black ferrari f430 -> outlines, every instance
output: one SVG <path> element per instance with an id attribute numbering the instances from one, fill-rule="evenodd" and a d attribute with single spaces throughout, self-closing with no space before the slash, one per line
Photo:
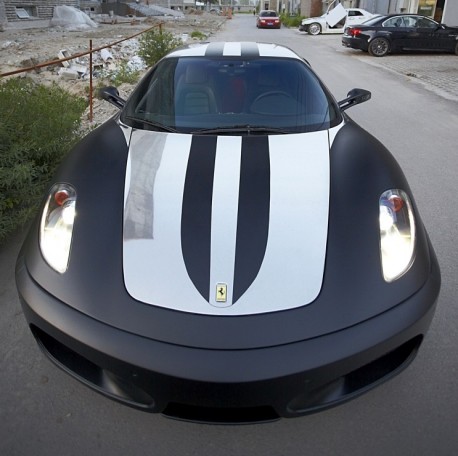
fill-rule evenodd
<path id="1" fill-rule="evenodd" d="M 355 397 L 402 371 L 414 358 L 430 325 L 440 287 L 439 267 L 406 178 L 388 149 L 349 118 L 344 110 L 369 99 L 371 93 L 360 89 L 350 91 L 347 98 L 337 103 L 304 59 L 283 46 L 240 42 L 210 42 L 175 49 L 150 70 L 126 102 L 113 87 L 102 90 L 103 97 L 120 108 L 119 113 L 84 138 L 67 156 L 53 179 L 17 260 L 17 287 L 27 322 L 41 349 L 58 367 L 102 394 L 138 409 L 183 419 L 210 422 L 246 422 L 298 416 L 330 407 Z"/>

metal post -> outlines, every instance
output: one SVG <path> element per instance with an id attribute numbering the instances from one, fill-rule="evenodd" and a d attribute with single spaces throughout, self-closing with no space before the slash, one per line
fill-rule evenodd
<path id="1" fill-rule="evenodd" d="M 93 55 L 92 50 L 92 38 L 89 42 L 89 73 L 90 71 L 89 78 L 89 86 L 90 84 L 89 91 L 89 121 L 92 122 L 93 120 L 93 64 L 92 59 Z"/>

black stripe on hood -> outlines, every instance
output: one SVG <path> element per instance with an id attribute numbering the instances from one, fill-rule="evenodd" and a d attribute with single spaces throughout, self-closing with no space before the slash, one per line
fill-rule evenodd
<path id="1" fill-rule="evenodd" d="M 233 304 L 237 301 L 252 284 L 259 272 L 266 251 L 269 223 L 270 201 L 270 166 L 268 136 L 243 137 L 242 142 L 237 225 L 233 291 Z M 195 136 L 192 141 L 184 187 L 181 228 L 181 238 L 183 258 L 189 277 L 201 295 L 209 302 L 210 287 L 212 203 L 217 140 L 217 136 Z"/>
<path id="2" fill-rule="evenodd" d="M 194 136 L 192 140 L 185 181 L 183 197 L 181 228 L 181 239 L 183 256 L 188 275 L 201 295 L 208 301 L 209 297 L 209 291 L 211 248 L 211 219 L 213 186 L 217 136 Z"/>
<path id="3" fill-rule="evenodd" d="M 233 299 L 234 304 L 250 286 L 255 279 L 258 273 L 265 255 L 268 235 L 270 204 L 270 166 L 268 136 L 249 136 L 242 139 L 242 151 L 237 228 Z"/>

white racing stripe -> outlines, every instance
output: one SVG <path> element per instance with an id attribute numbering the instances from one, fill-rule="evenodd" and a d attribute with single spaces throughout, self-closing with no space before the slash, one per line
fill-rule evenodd
<path id="1" fill-rule="evenodd" d="M 231 306 L 234 275 L 237 221 L 241 155 L 241 137 L 222 136 L 218 138 L 216 156 L 212 204 L 211 247 L 210 304 L 219 307 Z M 216 283 L 223 283 L 229 285 L 226 302 L 216 302 Z"/>
<path id="2" fill-rule="evenodd" d="M 212 202 L 210 303 L 203 298 L 190 279 L 184 263 L 181 242 L 181 230 L 183 195 L 192 137 L 187 135 L 146 132 L 134 132 L 130 149 L 131 175 L 126 177 L 126 190 L 127 194 L 125 215 L 136 212 L 147 213 L 152 205 L 153 222 L 139 231 L 146 233 L 152 225 L 152 237 L 125 237 L 123 253 L 125 285 L 132 297 L 146 303 L 187 312 L 214 315 L 243 315 L 285 310 L 309 304 L 317 297 L 322 285 L 326 250 L 329 202 L 329 139 L 327 131 L 293 135 L 276 135 L 269 137 L 270 175 L 270 217 L 266 252 L 258 274 L 251 285 L 235 304 L 231 306 L 235 257 L 242 138 L 238 137 L 218 137 Z M 228 283 L 228 303 L 215 303 L 216 283 Z M 148 154 L 156 156 L 156 161 L 148 156 L 147 162 L 155 163 L 152 170 L 144 169 L 145 174 L 154 173 L 154 180 L 140 177 L 141 164 Z M 151 194 L 131 210 L 135 200 L 130 200 L 129 195 L 143 192 Z M 133 216 L 125 222 L 139 221 Z"/>
<path id="3" fill-rule="evenodd" d="M 152 194 L 148 200 L 153 204 L 152 236 L 140 238 L 124 238 L 123 253 L 123 265 L 125 285 L 130 295 L 140 301 L 165 307 L 191 311 L 193 307 L 200 308 L 200 314 L 209 305 L 198 292 L 189 278 L 183 260 L 181 245 L 181 219 L 183 192 L 192 135 L 169 134 L 138 131 L 133 134 L 132 144 L 143 145 L 136 150 L 130 150 L 131 161 L 144 160 L 144 156 L 157 155 L 160 162 L 155 172 L 154 188 L 137 188 L 152 182 L 132 174 L 129 188 L 125 190 L 130 194 L 143 192 Z M 150 207 L 135 206 L 135 212 L 148 212 Z M 142 168 L 132 163 L 131 169 L 137 168 L 141 174 Z M 129 205 L 129 194 L 125 212 L 128 213 Z M 157 141 L 157 137 L 165 138 L 165 141 Z M 145 147 L 148 142 L 154 147 Z M 161 147 L 153 146 L 161 143 Z M 125 226 L 129 224 L 127 219 Z"/>
<path id="4" fill-rule="evenodd" d="M 241 43 L 239 42 L 227 42 L 229 43 L 225 43 L 224 48 L 223 55 L 226 56 L 241 56 Z"/>
<path id="5" fill-rule="evenodd" d="M 328 131 L 321 131 L 313 133 L 294 135 L 277 135 L 269 137 L 270 164 L 271 170 L 271 193 L 269 233 L 265 256 L 259 274 L 251 286 L 231 309 L 234 313 L 265 312 L 280 310 L 308 304 L 317 297 L 321 289 L 323 277 L 326 251 L 329 202 L 329 164 Z"/>

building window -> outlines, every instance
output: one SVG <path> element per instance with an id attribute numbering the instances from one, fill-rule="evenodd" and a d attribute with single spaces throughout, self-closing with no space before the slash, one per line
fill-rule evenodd
<path id="1" fill-rule="evenodd" d="M 19 19 L 28 19 L 32 17 L 36 17 L 38 16 L 37 12 L 37 8 L 35 6 L 27 5 L 20 5 L 15 8 L 15 10 L 16 14 Z"/>

